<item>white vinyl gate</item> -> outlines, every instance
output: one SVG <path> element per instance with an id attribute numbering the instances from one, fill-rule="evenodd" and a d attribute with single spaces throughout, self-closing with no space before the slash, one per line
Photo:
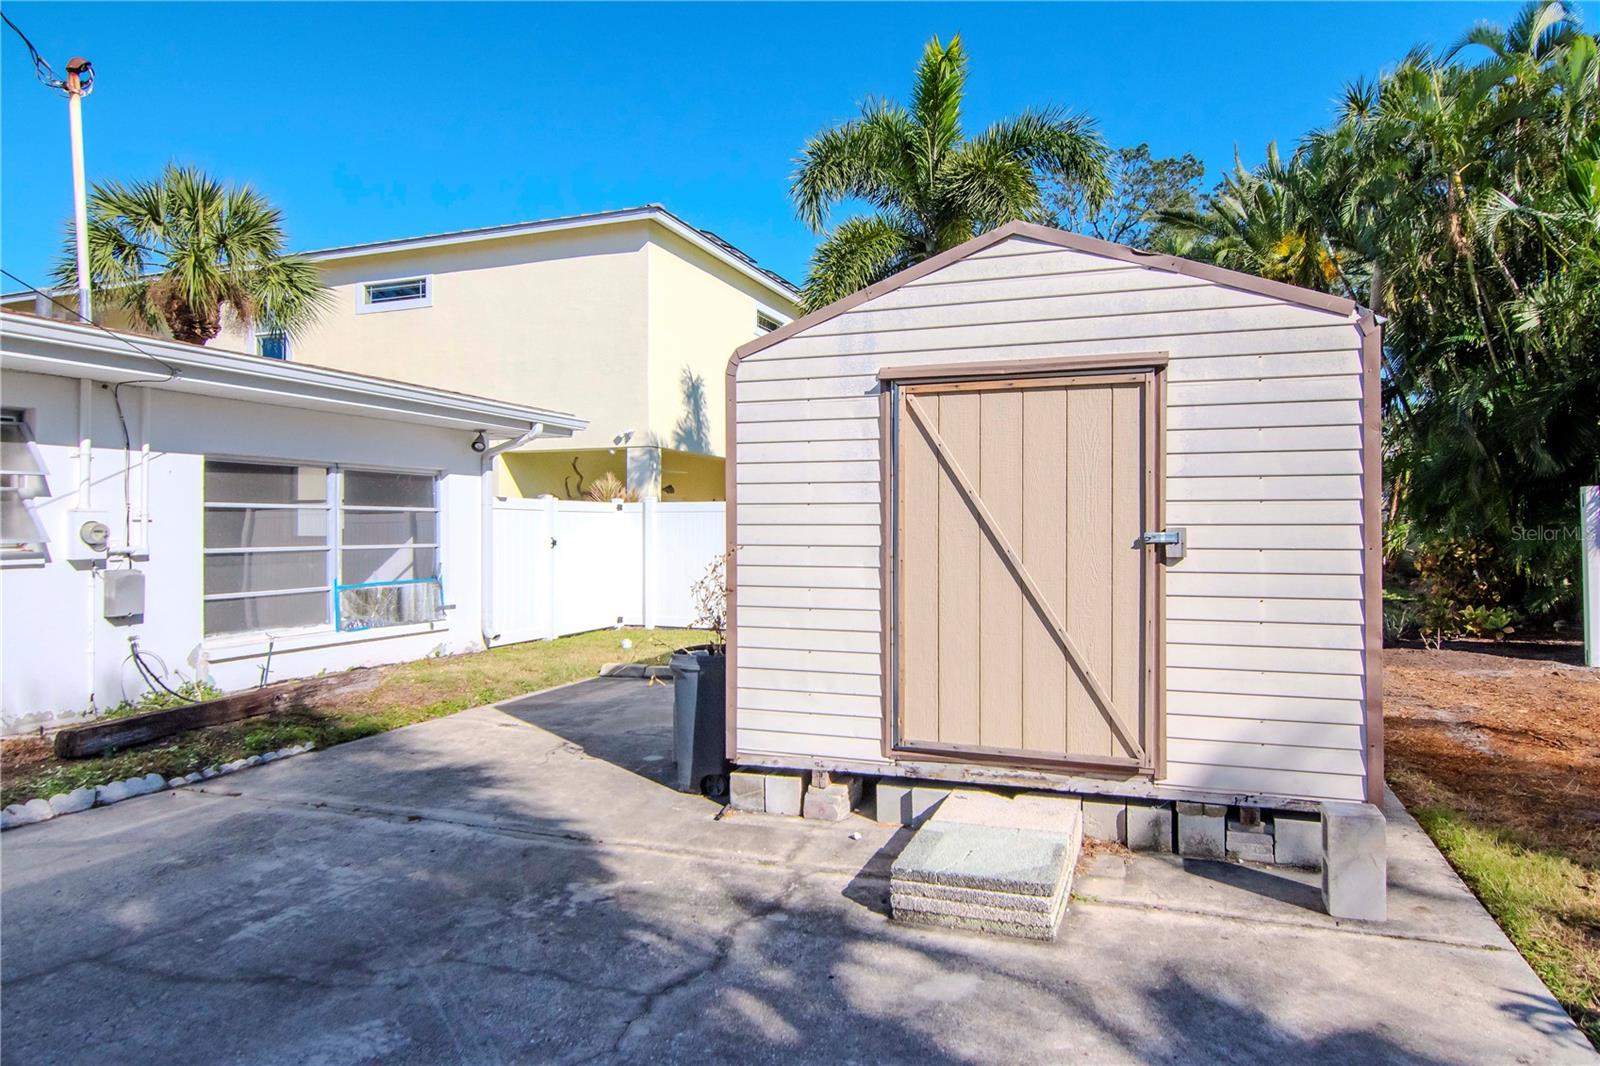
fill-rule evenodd
<path id="1" fill-rule="evenodd" d="M 598 503 L 541 498 L 532 500 L 498 499 L 493 504 L 493 643 L 500 644 L 546 638 L 619 625 L 686 626 L 695 618 L 690 587 L 725 548 L 725 505 L 719 502 L 697 503 Z"/>

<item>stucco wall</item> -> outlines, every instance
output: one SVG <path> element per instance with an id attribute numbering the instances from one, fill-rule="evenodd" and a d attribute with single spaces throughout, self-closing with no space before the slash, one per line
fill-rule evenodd
<path id="1" fill-rule="evenodd" d="M 713 455 L 724 455 L 726 432 L 725 405 L 725 371 L 732 350 L 760 335 L 756 327 L 757 307 L 771 308 L 784 323 L 795 315 L 794 304 L 779 300 L 711 256 L 663 229 L 657 229 L 646 249 L 649 287 L 648 374 L 649 429 L 656 443 L 668 448 Z"/>
<path id="2" fill-rule="evenodd" d="M 625 428 L 644 429 L 648 416 L 644 375 L 647 223 L 642 222 L 326 262 L 322 266 L 334 303 L 307 335 L 293 343 L 292 360 L 582 414 L 592 425 L 573 439 L 574 444 L 602 446 Z M 357 314 L 357 301 L 365 282 L 430 274 L 431 305 Z M 251 339 L 232 329 L 213 342 L 216 347 L 253 352 Z"/>
<path id="3" fill-rule="evenodd" d="M 52 540 L 48 559 L 11 557 L 0 564 L 0 645 L 4 655 L 0 718 L 7 733 L 73 717 L 94 701 L 102 710 L 146 690 L 129 659 L 129 637 L 168 667 L 170 680 L 190 679 L 203 670 L 225 690 L 258 684 L 268 651 L 264 636 L 203 637 L 203 463 L 206 455 L 368 466 L 440 473 L 441 559 L 447 616 L 443 623 L 337 634 L 328 629 L 280 634 L 272 650 L 270 680 L 475 648 L 480 644 L 481 483 L 478 459 L 462 446 L 460 431 L 156 391 L 151 397 L 149 434 L 151 443 L 149 552 L 135 564 L 146 573 L 146 612 L 135 624 L 107 622 L 101 615 L 101 581 L 89 567 L 64 560 L 67 512 L 77 506 L 75 460 L 78 425 L 78 381 L 66 378 L 8 371 L 0 377 L 6 407 L 24 408 L 38 439 L 52 495 L 35 508 Z M 110 390 L 97 385 L 91 388 L 91 504 L 106 513 L 114 545 L 126 543 L 123 444 Z M 143 433 L 139 388 L 123 388 L 122 401 L 136 445 Z M 141 492 L 137 452 L 126 478 L 136 507 Z"/>

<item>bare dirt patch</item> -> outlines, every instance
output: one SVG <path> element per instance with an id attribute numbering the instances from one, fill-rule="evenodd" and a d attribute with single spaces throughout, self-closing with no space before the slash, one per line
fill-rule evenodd
<path id="1" fill-rule="evenodd" d="M 1439 651 L 1395 647 L 1384 652 L 1387 761 L 1391 770 L 1418 775 L 1449 794 L 1449 803 L 1463 813 L 1527 835 L 1530 843 L 1555 847 L 1590 868 L 1600 868 L 1600 670 L 1584 669 L 1575 645 L 1538 645 L 1527 648 L 1490 645 L 1478 651 L 1461 644 Z"/>
<path id="2" fill-rule="evenodd" d="M 1523 646 L 1459 645 L 1440 651 L 1402 648 L 1385 651 L 1385 725 L 1389 782 L 1590 1039 L 1600 1046 L 1600 671 L 1582 668 L 1580 649 L 1570 643 Z"/>

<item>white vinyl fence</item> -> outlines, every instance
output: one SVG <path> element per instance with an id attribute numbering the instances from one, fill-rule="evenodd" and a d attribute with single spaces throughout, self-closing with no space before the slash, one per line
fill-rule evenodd
<path id="1" fill-rule="evenodd" d="M 694 503 L 596 503 L 542 498 L 533 500 L 497 499 L 493 505 L 493 643 L 500 644 L 547 638 L 617 625 L 686 626 L 694 620 L 690 587 L 725 548 L 725 503 Z"/>

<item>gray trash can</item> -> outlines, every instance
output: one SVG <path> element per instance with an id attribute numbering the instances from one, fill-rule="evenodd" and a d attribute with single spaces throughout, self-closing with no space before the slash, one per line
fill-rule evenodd
<path id="1" fill-rule="evenodd" d="M 725 655 L 695 648 L 674 653 L 669 662 L 674 681 L 673 757 L 676 763 L 674 786 L 682 792 L 700 792 L 716 799 L 726 795 L 728 766 L 725 756 Z"/>

